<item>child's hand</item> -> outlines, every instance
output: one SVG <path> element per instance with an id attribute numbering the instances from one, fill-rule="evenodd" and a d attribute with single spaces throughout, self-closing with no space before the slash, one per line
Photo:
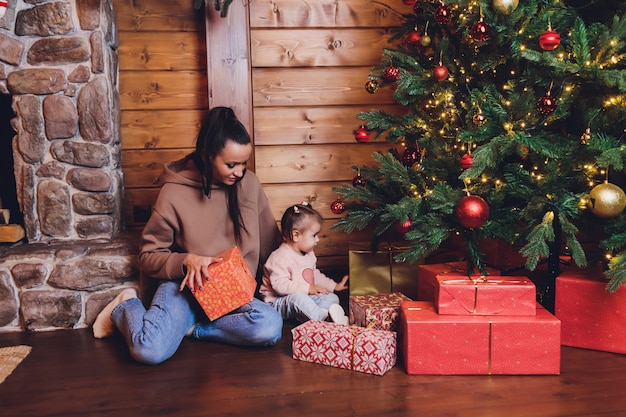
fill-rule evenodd
<path id="1" fill-rule="evenodd" d="M 309 295 L 315 295 L 324 294 L 328 294 L 328 291 L 322 287 L 317 285 L 312 284 L 309 288 Z"/>
<path id="2" fill-rule="evenodd" d="M 335 291 L 342 291 L 348 289 L 347 282 L 349 278 L 349 275 L 345 275 L 340 282 L 336 284 L 335 289 Z"/>

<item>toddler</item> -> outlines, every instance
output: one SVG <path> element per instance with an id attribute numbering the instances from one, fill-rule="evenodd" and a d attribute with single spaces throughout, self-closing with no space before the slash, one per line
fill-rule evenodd
<path id="1" fill-rule="evenodd" d="M 339 303 L 339 297 L 333 292 L 348 289 L 346 282 L 350 276 L 346 275 L 338 283 L 321 272 L 316 265 L 317 260 L 314 249 L 318 241 L 322 223 L 322 216 L 306 203 L 290 206 L 282 216 L 281 227 L 283 242 L 268 258 L 264 268 L 263 281 L 260 290 L 263 299 L 277 310 L 285 320 L 295 319 L 301 322 L 312 320 L 324 321 L 329 319 L 338 324 L 348 324 L 348 318 Z"/>

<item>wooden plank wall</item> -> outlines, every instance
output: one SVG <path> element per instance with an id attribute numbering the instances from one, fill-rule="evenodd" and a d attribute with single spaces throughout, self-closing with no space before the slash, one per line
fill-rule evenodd
<path id="1" fill-rule="evenodd" d="M 158 193 L 156 182 L 164 163 L 183 156 L 193 149 L 202 116 L 208 105 L 204 19 L 202 13 L 193 8 L 193 0 L 112 0 L 117 22 L 119 43 L 118 47 L 121 120 L 122 165 L 125 185 L 124 220 L 127 229 L 140 229 L 145 222 Z"/>
<path id="2" fill-rule="evenodd" d="M 393 106 L 391 89 L 382 89 L 374 95 L 365 91 L 364 86 L 372 66 L 380 62 L 383 47 L 387 46 L 391 28 L 401 23 L 401 14 L 412 10 L 400 0 L 377 1 L 371 0 L 255 0 L 249 3 L 250 19 L 251 67 L 256 170 L 271 202 L 275 217 L 279 219 L 285 209 L 294 203 L 309 201 L 325 218 L 317 251 L 320 267 L 346 267 L 349 240 L 368 241 L 364 233 L 347 235 L 329 230 L 339 216 L 331 212 L 330 205 L 338 196 L 331 191 L 333 186 L 352 181 L 355 175 L 352 165 L 372 164 L 371 153 L 388 149 L 389 145 L 384 143 L 356 143 L 353 131 L 360 126 L 356 116 L 360 111 Z"/>
<path id="3" fill-rule="evenodd" d="M 338 217 L 330 211 L 330 204 L 337 198 L 331 187 L 352 180 L 355 174 L 350 167 L 370 162 L 373 151 L 388 149 L 388 143 L 359 144 L 355 141 L 353 131 L 360 126 L 356 116 L 360 111 L 393 106 L 390 89 L 382 89 L 373 96 L 363 89 L 371 66 L 378 63 L 392 28 L 400 23 L 402 14 L 411 11 L 401 0 L 387 0 L 388 4 L 373 0 L 257 0 L 240 4 L 235 1 L 231 7 L 247 7 L 249 15 L 249 53 L 251 90 L 234 104 L 239 113 L 252 114 L 251 127 L 255 144 L 254 169 L 263 183 L 277 221 L 287 206 L 307 200 L 324 216 L 323 236 L 317 250 L 320 267 L 343 267 L 347 266 L 348 236 L 329 230 Z M 124 218 L 127 229 L 140 229 L 146 220 L 158 192 L 156 181 L 165 162 L 181 157 L 192 150 L 202 115 L 215 97 L 229 97 L 233 85 L 223 86 L 214 78 L 221 76 L 219 61 L 234 45 L 213 46 L 214 54 L 208 53 L 210 71 L 207 70 L 207 42 L 228 43 L 228 37 L 205 31 L 205 16 L 193 7 L 193 0 L 112 0 L 117 18 L 119 49 L 122 161 L 125 187 Z M 349 239 L 367 241 L 365 234 L 352 234 Z M 239 18 L 236 24 L 245 24 Z"/>

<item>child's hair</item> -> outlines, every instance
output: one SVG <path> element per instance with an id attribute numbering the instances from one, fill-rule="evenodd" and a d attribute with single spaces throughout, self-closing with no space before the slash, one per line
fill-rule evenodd
<path id="1" fill-rule="evenodd" d="M 294 205 L 285 210 L 281 220 L 281 231 L 283 239 L 287 242 L 292 242 L 292 232 L 295 230 L 304 231 L 313 221 L 322 223 L 323 217 L 307 203 L 303 201 L 303 203 Z"/>

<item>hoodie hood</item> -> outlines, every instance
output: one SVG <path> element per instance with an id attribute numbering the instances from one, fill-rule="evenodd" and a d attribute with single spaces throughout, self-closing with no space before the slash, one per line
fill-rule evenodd
<path id="1" fill-rule="evenodd" d="M 183 185 L 195 188 L 202 189 L 202 183 L 200 174 L 193 160 L 188 156 L 176 161 L 170 162 L 164 165 L 164 169 L 158 181 L 159 185 L 161 186 L 168 183 Z"/>

